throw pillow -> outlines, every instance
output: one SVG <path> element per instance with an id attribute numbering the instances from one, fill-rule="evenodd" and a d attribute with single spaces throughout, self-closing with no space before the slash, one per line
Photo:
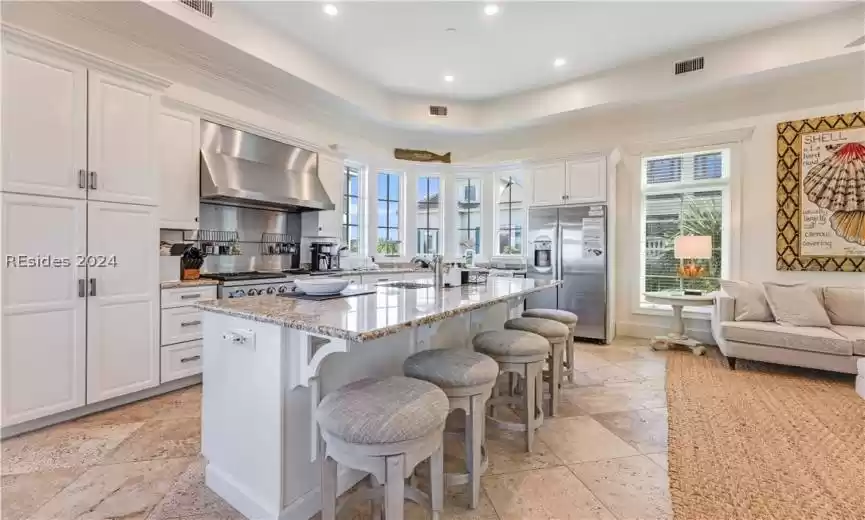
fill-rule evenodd
<path id="1" fill-rule="evenodd" d="M 823 290 L 826 311 L 832 324 L 865 327 L 865 287 L 861 288 L 845 287 L 825 287 Z"/>
<path id="2" fill-rule="evenodd" d="M 734 308 L 734 321 L 750 321 L 769 322 L 774 321 L 774 317 L 764 294 L 762 287 L 759 285 L 743 281 L 721 280 L 720 284 L 723 290 L 729 295 L 735 299 Z"/>
<path id="3" fill-rule="evenodd" d="M 806 284 L 785 284 L 770 282 L 763 282 L 766 298 L 777 323 L 783 325 L 821 327 L 827 328 L 831 326 L 831 322 L 814 289 Z"/>

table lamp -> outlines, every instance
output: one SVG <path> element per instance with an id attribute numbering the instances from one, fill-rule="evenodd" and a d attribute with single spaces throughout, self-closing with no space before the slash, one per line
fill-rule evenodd
<path id="1" fill-rule="evenodd" d="M 695 259 L 710 259 L 712 256 L 712 236 L 680 236 L 675 238 L 674 247 L 674 257 L 681 262 L 678 268 L 678 273 L 681 278 L 690 279 L 696 279 L 706 274 L 706 268 L 697 265 L 692 261 Z M 685 289 L 684 294 L 689 295 L 701 295 L 702 291 Z M 685 260 L 691 260 L 689 264 L 685 264 Z"/>

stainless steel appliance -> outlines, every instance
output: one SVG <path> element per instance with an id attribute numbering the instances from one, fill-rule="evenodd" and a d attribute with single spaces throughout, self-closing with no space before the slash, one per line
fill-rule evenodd
<path id="1" fill-rule="evenodd" d="M 338 244 L 332 242 L 322 241 L 316 241 L 310 244 L 311 258 L 311 270 L 316 272 L 327 271 L 336 271 L 340 269 L 339 264 L 339 249 Z"/>
<path id="2" fill-rule="evenodd" d="M 607 280 L 608 276 L 607 235 L 607 208 L 602 204 L 581 206 L 550 208 L 534 208 L 529 210 L 528 257 L 527 277 L 531 279 L 547 280 L 560 279 L 565 283 L 555 291 L 549 290 L 530 295 L 526 301 L 526 308 L 556 308 L 574 312 L 580 318 L 575 331 L 576 337 L 606 342 L 610 341 L 607 323 L 608 309 Z"/>
<path id="3" fill-rule="evenodd" d="M 200 277 L 218 280 L 217 293 L 217 298 L 234 298 L 267 294 L 280 294 L 293 291 L 294 287 L 293 278 L 288 278 L 288 274 L 277 272 L 248 271 L 248 272 L 212 273 L 202 273 Z"/>
<path id="4" fill-rule="evenodd" d="M 200 189 L 201 199 L 231 205 L 275 209 L 292 212 L 331 210 L 335 208 L 318 177 L 318 157 L 317 153 L 206 121 L 201 121 L 201 136 Z"/>

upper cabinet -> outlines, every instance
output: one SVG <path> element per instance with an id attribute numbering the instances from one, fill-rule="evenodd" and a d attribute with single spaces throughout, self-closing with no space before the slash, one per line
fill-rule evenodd
<path id="1" fill-rule="evenodd" d="M 606 177 L 606 159 L 602 157 L 556 162 L 538 166 L 532 169 L 532 206 L 549 205 L 562 205 L 601 202 L 605 202 L 607 198 Z"/>
<path id="2" fill-rule="evenodd" d="M 596 202 L 606 202 L 606 160 L 602 157 L 592 159 L 575 161 L 568 161 L 566 165 L 566 203 L 570 204 Z"/>
<path id="3" fill-rule="evenodd" d="M 200 160 L 200 119 L 196 116 L 186 113 L 163 108 L 159 116 L 158 133 L 158 168 L 160 180 L 159 217 L 160 227 L 172 229 L 195 229 L 199 228 Z"/>
<path id="4" fill-rule="evenodd" d="M 341 237 L 343 196 L 345 182 L 344 161 L 340 158 L 319 154 L 318 175 L 331 201 L 335 206 L 334 210 L 317 212 L 318 220 L 318 236 Z"/>
<path id="5" fill-rule="evenodd" d="M 85 67 L 66 62 L 25 47 L 4 43 L 2 54 L 2 133 L 4 142 L 2 160 L 2 189 L 7 192 L 86 199 L 85 179 L 87 164 L 87 71 Z"/>
<path id="6" fill-rule="evenodd" d="M 159 105 L 158 94 L 151 89 L 136 83 L 97 72 L 89 71 L 89 104 L 88 161 L 90 173 L 89 186 L 91 200 L 148 205 L 157 205 L 159 182 L 156 167 L 156 123 Z"/>
<path id="7" fill-rule="evenodd" d="M 24 36 L 4 27 L 2 59 L 2 131 L 4 139 L 0 185 L 4 192 L 156 206 L 158 201 L 158 183 L 156 145 L 159 90 L 168 84 L 150 75 L 107 62 L 98 62 L 91 56 L 30 36 Z"/>

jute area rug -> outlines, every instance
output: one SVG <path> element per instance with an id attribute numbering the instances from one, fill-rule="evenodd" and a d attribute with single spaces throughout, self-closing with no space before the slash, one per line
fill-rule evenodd
<path id="1" fill-rule="evenodd" d="M 706 356 L 698 357 L 686 352 L 673 353 L 668 358 L 666 387 L 669 411 L 669 475 L 674 514 L 676 520 L 729 519 L 782 519 L 786 520 L 865 519 L 865 401 L 855 393 L 853 376 L 739 360 L 736 371 L 729 370 L 717 349 L 710 349 Z"/>

